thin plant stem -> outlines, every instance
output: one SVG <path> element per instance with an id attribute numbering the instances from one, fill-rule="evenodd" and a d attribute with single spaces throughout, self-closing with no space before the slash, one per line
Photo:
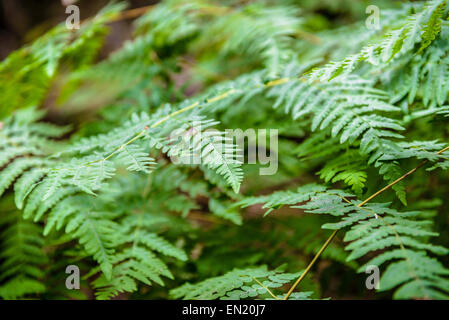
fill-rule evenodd
<path id="1" fill-rule="evenodd" d="M 257 279 L 254 277 L 251 278 L 256 282 L 262 287 L 276 300 L 280 300 L 277 296 L 272 293 L 272 291 Z"/>
<path id="2" fill-rule="evenodd" d="M 196 108 L 203 107 L 214 102 L 222 100 L 231 95 L 239 91 L 236 89 L 230 89 L 230 90 L 206 100 L 204 104 L 197 102 L 176 111 L 175 111 L 160 119 L 149 127 L 146 127 L 132 138 L 117 148 L 104 158 L 88 162 L 81 165 L 81 167 L 89 166 L 96 163 L 106 161 L 113 157 L 116 154 L 132 143 L 144 136 L 148 129 L 152 129 L 161 125 L 176 116 L 185 112 Z M 305 81 L 301 78 L 280 78 L 268 82 L 260 86 L 267 88 L 284 84 L 290 81 L 297 80 Z M 54 168 L 53 171 L 56 171 L 60 169 Z"/>
<path id="3" fill-rule="evenodd" d="M 317 253 L 309 264 L 305 270 L 289 290 L 285 296 L 284 296 L 283 300 L 287 300 L 299 284 L 304 278 L 327 247 L 334 238 L 338 232 L 338 229 L 332 233 Z M 357 207 L 361 207 L 385 191 L 389 189 L 412 174 L 425 165 L 430 161 L 425 160 L 416 167 L 406 173 L 402 176 L 386 186 L 375 193 L 359 204 L 358 203 Z M 449 150 L 449 145 L 443 149 L 437 152 L 436 154 L 439 155 Z"/>
<path id="4" fill-rule="evenodd" d="M 288 300 L 288 299 L 295 289 L 304 278 L 310 270 L 316 261 L 324 251 L 331 242 L 336 235 L 338 231 L 339 230 L 335 230 L 326 241 L 318 252 L 301 275 L 290 289 L 283 299 L 284 300 Z"/>

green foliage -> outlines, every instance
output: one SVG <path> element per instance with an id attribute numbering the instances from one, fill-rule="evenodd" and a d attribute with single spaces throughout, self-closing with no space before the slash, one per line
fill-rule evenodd
<path id="1" fill-rule="evenodd" d="M 104 24 L 117 12 L 123 9 L 123 5 L 112 5 L 105 8 L 95 18 L 73 34 L 67 31 L 63 24 L 57 26 L 33 43 L 11 54 L 0 66 L 0 88 L 3 93 L 0 102 L 2 109 L 0 116 L 4 116 L 18 108 L 36 106 L 42 102 L 52 81 L 61 65 L 66 65 L 75 70 L 85 68 L 91 64 L 102 45 L 106 32 Z"/>
<path id="2" fill-rule="evenodd" d="M 46 286 L 43 280 L 46 272 L 41 268 L 48 263 L 48 259 L 44 252 L 44 248 L 45 243 L 42 234 L 42 228 L 38 225 L 23 219 L 20 212 L 13 209 L 3 208 L 2 217 L 0 224 L 2 229 L 1 238 L 2 245 L 0 258 L 2 262 L 0 265 L 1 275 L 0 280 L 2 284 L 0 287 L 0 297 L 3 299 L 15 299 L 45 292 Z"/>
<path id="3" fill-rule="evenodd" d="M 169 0 L 154 5 L 135 21 L 132 36 L 121 48 L 106 56 L 98 56 L 109 33 L 108 23 L 121 19 L 125 4 L 110 4 L 94 17 L 83 22 L 80 30 L 68 31 L 62 23 L 10 55 L 0 63 L 0 297 L 4 299 L 29 298 L 222 299 L 282 299 L 316 253 L 324 260 L 288 299 L 367 297 L 362 274 L 370 264 L 381 267 L 379 298 L 412 299 L 445 299 L 449 298 L 447 206 L 449 155 L 447 148 L 448 124 L 449 42 L 448 8 L 446 0 L 418 1 L 409 4 L 380 0 L 381 14 L 379 29 L 366 28 L 365 1 L 302 1 L 237 1 Z M 279 134 L 276 148 L 266 141 L 246 139 L 241 146 L 226 134 L 228 129 L 277 129 Z M 258 174 L 263 163 L 247 164 L 251 151 L 273 155 L 278 163 L 278 171 L 269 177 Z M 64 288 L 65 266 L 80 265 L 83 293 L 72 293 Z M 328 236 L 328 229 L 346 232 L 323 251 L 319 251 Z"/>
<path id="4" fill-rule="evenodd" d="M 432 221 L 421 219 L 422 213 L 418 211 L 400 212 L 389 207 L 389 203 L 371 203 L 361 206 L 361 201 L 351 200 L 355 195 L 337 190 L 327 190 L 317 185 L 309 185 L 300 188 L 294 192 L 284 193 L 275 193 L 269 196 L 245 199 L 242 204 L 246 206 L 264 202 L 264 207 L 272 209 L 284 205 L 289 205 L 293 208 L 303 209 L 306 213 L 321 214 L 328 214 L 341 218 L 340 222 L 324 224 L 322 228 L 336 230 L 350 228 L 345 234 L 344 241 L 350 242 L 345 249 L 351 251 L 347 258 L 349 261 L 372 255 L 380 250 L 389 249 L 373 258 L 359 268 L 359 272 L 364 272 L 369 265 L 380 266 L 385 263 L 390 262 L 379 282 L 381 292 L 400 286 L 394 294 L 394 298 L 403 299 L 421 298 L 432 299 L 446 298 L 449 290 L 447 277 L 449 270 L 444 268 L 440 262 L 433 258 L 429 257 L 428 253 L 440 255 L 446 255 L 449 250 L 443 247 L 427 243 L 427 238 L 439 235 L 428 228 Z"/>
<path id="5" fill-rule="evenodd" d="M 281 269 L 277 269 L 272 271 L 268 271 L 265 265 L 261 267 L 250 269 L 237 269 L 229 272 L 222 276 L 211 278 L 199 283 L 193 285 L 188 282 L 182 286 L 171 291 L 171 295 L 176 299 L 183 298 L 183 299 L 210 300 L 219 298 L 223 300 L 236 300 L 261 297 L 262 296 L 269 298 L 269 293 L 273 294 L 272 298 L 280 299 L 282 297 L 272 293 L 271 289 L 280 287 L 284 284 L 289 282 L 298 277 L 300 273 L 282 273 Z M 303 300 L 307 300 L 310 296 L 312 292 L 303 292 L 293 296 L 292 299 Z"/>

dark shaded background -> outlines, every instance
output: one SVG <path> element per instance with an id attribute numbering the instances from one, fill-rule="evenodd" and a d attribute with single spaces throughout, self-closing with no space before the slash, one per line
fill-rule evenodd
<path id="1" fill-rule="evenodd" d="M 31 41 L 41 35 L 50 28 L 66 20 L 65 8 L 62 3 L 62 0 L 0 0 L 0 60 L 2 60 L 12 51 Z M 108 3 L 111 1 L 107 0 L 79 0 L 74 3 L 80 7 L 81 20 L 92 16 Z M 106 45 L 113 50 L 117 42 L 120 42 L 122 37 L 126 37 L 129 32 L 129 20 L 122 23 L 114 23 L 113 27 L 118 29 L 122 32 L 114 32 L 114 37 L 118 37 L 117 39 L 109 38 Z M 152 0 L 127 0 L 131 8 L 140 7 L 152 4 L 158 1 Z"/>
<path id="2" fill-rule="evenodd" d="M 37 38 L 51 28 L 59 23 L 64 22 L 67 17 L 63 3 L 73 2 L 80 7 L 81 20 L 93 16 L 112 0 L 0 0 L 0 61 L 4 59 L 9 53 L 25 44 Z M 360 14 L 364 16 L 364 11 L 367 4 L 377 4 L 381 6 L 381 3 L 388 0 L 358 0 L 351 1 L 341 0 L 298 0 L 308 7 L 312 7 L 315 13 L 325 16 L 329 20 L 341 24 L 347 24 L 353 22 L 354 18 L 348 11 L 354 11 L 361 10 Z M 131 24 L 132 20 L 125 20 L 110 24 L 112 29 L 107 39 L 100 58 L 104 57 L 110 51 L 120 47 L 124 40 L 130 37 L 131 33 Z M 154 4 L 162 0 L 126 0 L 130 9 Z M 406 0 L 390 0 L 393 2 L 401 2 Z M 240 0 L 245 3 L 248 0 Z M 360 4 L 355 7 L 354 4 Z"/>

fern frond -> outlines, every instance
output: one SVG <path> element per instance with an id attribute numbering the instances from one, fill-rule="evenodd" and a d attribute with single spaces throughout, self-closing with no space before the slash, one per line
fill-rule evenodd
<path id="1" fill-rule="evenodd" d="M 0 225 L 2 229 L 0 236 L 1 255 L 0 274 L 0 296 L 4 299 L 17 299 L 34 296 L 45 292 L 46 288 L 43 282 L 43 278 L 45 274 L 42 268 L 48 261 L 43 249 L 44 243 L 41 227 L 29 221 L 22 219 L 20 212 L 14 210 L 7 212 L 3 211 L 0 220 Z"/>
<path id="2" fill-rule="evenodd" d="M 446 11 L 444 9 L 446 5 L 446 0 L 435 0 L 428 1 L 426 6 L 420 11 L 414 14 L 400 27 L 388 33 L 382 41 L 365 47 L 358 53 L 338 62 L 332 62 L 309 73 L 308 77 L 312 80 L 327 81 L 342 75 L 346 75 L 352 72 L 360 62 L 365 61 L 373 65 L 385 64 L 414 49 L 415 43 L 422 43 L 423 49 L 430 45 L 439 33 L 440 30 L 441 20 L 445 18 Z"/>
<path id="3" fill-rule="evenodd" d="M 294 208 L 302 209 L 309 213 L 318 214 L 326 214 L 342 218 L 339 222 L 324 224 L 322 228 L 336 230 L 350 227 L 345 236 L 344 240 L 349 243 L 345 249 L 351 252 L 347 260 L 354 260 L 382 250 L 387 250 L 360 267 L 359 272 L 364 272 L 367 265 L 374 265 L 379 266 L 386 262 L 391 262 L 380 280 L 380 290 L 389 290 L 399 286 L 394 296 L 399 299 L 422 298 L 431 298 L 438 299 L 446 297 L 449 290 L 447 277 L 449 270 L 445 269 L 438 260 L 431 258 L 429 254 L 443 255 L 447 254 L 449 250 L 444 247 L 426 243 L 427 238 L 438 234 L 429 230 L 432 221 L 420 219 L 420 212 L 399 212 L 389 207 L 389 203 L 369 203 L 360 208 L 360 201 L 354 199 L 355 195 L 337 190 L 319 190 L 315 184 L 298 189 L 296 193 L 292 192 L 285 199 L 285 193 L 275 193 L 269 196 L 258 198 L 250 198 L 240 204 L 247 205 L 259 203 L 265 203 L 264 208 L 287 204 Z M 300 205 L 291 205 L 298 202 Z"/>
<path id="4" fill-rule="evenodd" d="M 148 156 L 144 149 L 138 146 L 134 145 L 124 146 L 120 149 L 118 156 L 118 160 L 124 162 L 128 166 L 126 170 L 133 171 L 141 171 L 147 173 L 151 173 L 151 166 L 156 164 L 152 158 Z"/>
<path id="5" fill-rule="evenodd" d="M 178 288 L 174 289 L 170 291 L 171 296 L 176 299 L 207 300 L 219 299 L 226 300 L 236 300 L 260 297 L 270 297 L 268 290 L 278 288 L 291 281 L 299 275 L 295 273 L 284 273 L 278 269 L 269 271 L 265 265 L 260 267 L 244 269 L 236 269 L 218 277 L 208 279 L 196 284 L 187 283 Z M 297 294 L 296 298 L 301 299 L 307 299 L 310 295 L 310 291 Z"/>
<path id="6" fill-rule="evenodd" d="M 173 276 L 169 270 L 165 262 L 155 255 L 154 251 L 177 259 L 182 261 L 186 261 L 187 257 L 183 250 L 175 246 L 160 236 L 156 234 L 148 232 L 147 228 L 152 226 L 154 222 L 148 215 L 142 216 L 128 216 L 123 220 L 128 224 L 124 224 L 120 231 L 123 238 L 118 242 L 131 245 L 116 254 L 114 261 L 114 265 L 111 278 L 107 278 L 106 274 L 102 275 L 92 283 L 97 290 L 97 298 L 102 299 L 108 299 L 122 292 L 132 292 L 137 290 L 137 281 L 147 285 L 152 285 L 153 282 L 163 286 L 164 284 L 162 277 L 167 277 L 173 280 Z"/>
<path id="7" fill-rule="evenodd" d="M 54 229 L 58 230 L 65 227 L 65 232 L 69 234 L 73 239 L 77 239 L 89 254 L 99 263 L 101 268 L 107 279 L 110 279 L 112 275 L 112 270 L 114 247 L 117 235 L 117 224 L 108 218 L 108 214 L 100 212 L 95 212 L 91 206 L 89 196 L 79 196 L 67 197 L 54 206 L 48 215 L 48 219 L 44 231 L 44 235 L 47 235 Z"/>

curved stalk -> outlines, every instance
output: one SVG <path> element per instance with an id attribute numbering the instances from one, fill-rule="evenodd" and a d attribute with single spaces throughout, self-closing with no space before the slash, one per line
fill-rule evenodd
<path id="1" fill-rule="evenodd" d="M 338 230 L 335 230 L 329 237 L 314 257 L 305 270 L 297 280 L 292 286 L 283 299 L 283 300 L 287 300 L 299 284 L 304 278 L 327 247 L 337 234 Z M 425 160 L 414 168 L 406 173 L 402 176 L 386 186 L 373 194 L 358 205 L 356 206 L 361 207 L 385 191 L 389 189 L 412 174 L 425 165 L 430 161 Z M 449 145 L 443 149 L 437 152 L 437 156 L 441 154 L 448 150 L 449 150 Z"/>

